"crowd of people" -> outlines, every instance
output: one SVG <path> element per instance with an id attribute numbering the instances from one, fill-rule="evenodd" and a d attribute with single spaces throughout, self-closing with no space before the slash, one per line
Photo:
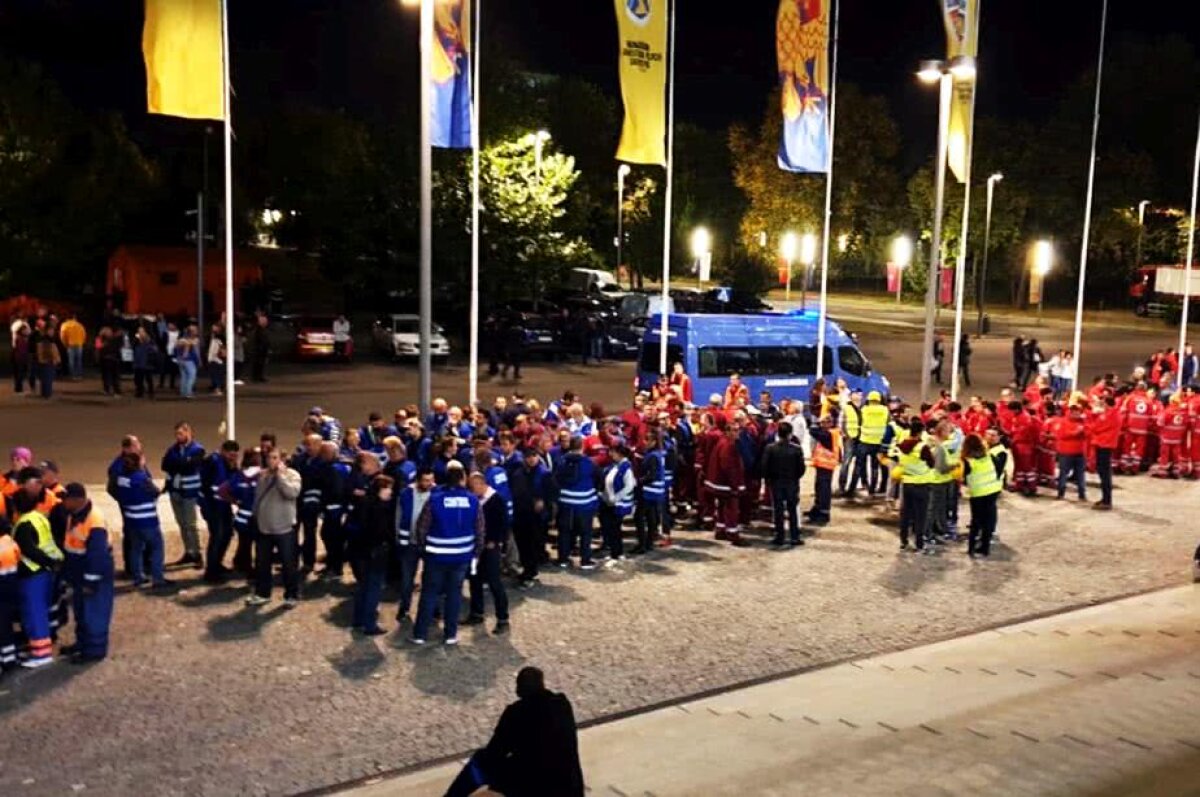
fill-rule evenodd
<path id="1" fill-rule="evenodd" d="M 303 421 L 295 448 L 281 446 L 272 432 L 251 443 L 229 440 L 209 452 L 183 422 L 158 463 L 163 481 L 156 481 L 139 438 L 127 435 L 109 469 L 107 490 L 120 507 L 125 571 L 136 587 L 169 593 L 158 496 L 165 493 L 181 537 L 182 555 L 171 567 L 201 569 L 208 583 L 248 578 L 250 606 L 269 603 L 278 566 L 285 608 L 295 606 L 307 578 L 340 582 L 349 569 L 355 585 L 353 628 L 366 635 L 384 634 L 378 611 L 387 583 L 398 592 L 396 621 L 423 645 L 439 619 L 445 644 L 456 644 L 464 584 L 468 595 L 465 624 L 483 624 L 490 593 L 497 635 L 510 630 L 508 588 L 535 589 L 545 566 L 586 572 L 671 547 L 675 528 L 706 530 L 731 546 L 748 547 L 753 525 L 770 517 L 776 551 L 805 545 L 799 508 L 801 477 L 815 471 L 805 526 L 830 524 L 834 498 L 877 500 L 880 511 L 897 513 L 900 549 L 934 555 L 965 539 L 968 556 L 983 561 L 991 555 L 1003 490 L 1033 497 L 1046 487 L 1062 500 L 1070 487 L 1085 502 L 1089 469 L 1099 474 L 1101 494 L 1095 509 L 1113 508 L 1112 474 L 1149 472 L 1159 478 L 1200 478 L 1200 395 L 1193 383 L 1173 391 L 1174 370 L 1197 367 L 1190 346 L 1180 358 L 1161 353 L 1125 380 L 1099 375 L 1088 390 L 1057 393 L 1049 377 L 1037 374 L 1023 390 L 1016 379 L 992 401 L 975 394 L 962 405 L 947 394 L 913 409 L 900 399 L 817 379 L 804 403 L 761 393 L 755 402 L 737 374 L 703 405 L 692 404 L 690 378 L 678 367 L 616 415 L 570 391 L 544 405 L 517 392 L 486 404 L 455 406 L 438 397 L 424 416 L 414 405 L 349 426 L 315 406 Z M 60 484 L 57 466 L 17 447 L 0 482 L 3 499 L 0 556 L 0 663 L 16 663 L 14 619 L 19 617 L 26 647 L 25 667 L 47 663 L 68 603 L 75 605 L 79 661 L 105 656 L 114 578 L 108 528 L 80 484 Z M 971 513 L 967 534 L 960 534 L 959 509 L 964 497 Z"/>
<path id="2" fill-rule="evenodd" d="M 224 318 L 212 325 L 206 338 L 195 323 L 171 321 L 161 314 L 127 323 L 119 314 L 108 313 L 91 341 L 91 359 L 99 370 L 103 394 L 115 398 L 123 395 L 125 372 L 130 371 L 136 398 L 154 398 L 157 390 L 177 391 L 181 398 L 194 399 L 201 376 L 207 378 L 206 392 L 220 396 L 226 387 L 226 364 L 230 354 L 226 348 Z M 82 322 L 73 313 L 62 322 L 57 315 L 42 307 L 29 317 L 18 315 L 10 319 L 11 361 L 14 391 L 52 399 L 56 378 L 83 381 L 88 334 Z M 267 316 L 262 312 L 235 326 L 233 357 L 236 381 L 242 379 L 248 364 L 252 381 L 263 382 L 271 350 Z"/>

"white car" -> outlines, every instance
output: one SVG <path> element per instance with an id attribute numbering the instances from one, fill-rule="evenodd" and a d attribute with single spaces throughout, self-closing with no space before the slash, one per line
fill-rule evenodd
<path id="1" fill-rule="evenodd" d="M 377 350 L 395 359 L 417 359 L 420 353 L 419 326 L 419 316 L 412 314 L 393 314 L 376 321 L 373 330 L 373 338 Z M 435 323 L 432 327 L 431 333 L 430 354 L 432 359 L 443 363 L 450 357 L 450 345 L 441 326 Z"/>

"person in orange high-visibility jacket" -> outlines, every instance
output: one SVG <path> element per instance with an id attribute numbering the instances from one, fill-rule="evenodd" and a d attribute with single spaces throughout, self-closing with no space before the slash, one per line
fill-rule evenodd
<path id="1" fill-rule="evenodd" d="M 840 433 L 835 427 L 835 419 L 833 415 L 828 415 L 820 419 L 819 426 L 811 431 L 813 442 L 812 464 L 815 470 L 814 501 L 812 508 L 806 513 L 806 519 L 816 525 L 825 525 L 829 523 L 832 500 L 832 486 L 833 474 L 840 464 L 841 456 L 841 446 Z"/>
<path id="2" fill-rule="evenodd" d="M 16 636 L 14 632 L 14 625 L 19 616 L 21 602 L 18 572 L 22 552 L 11 535 L 11 524 L 5 515 L 0 515 L 0 674 L 17 666 Z"/>
<path id="3" fill-rule="evenodd" d="M 60 513 L 64 516 L 66 529 L 63 544 L 65 556 L 64 573 L 71 588 L 76 637 L 76 644 L 70 649 L 64 648 L 62 652 L 75 653 L 77 662 L 99 661 L 107 656 L 109 631 L 113 610 L 114 586 L 114 566 L 110 539 L 104 518 L 92 505 L 82 484 L 72 483 L 65 488 Z"/>
<path id="4" fill-rule="evenodd" d="M 1188 409 L 1189 425 L 1188 436 L 1189 440 L 1188 445 L 1183 451 L 1183 460 L 1181 467 L 1182 475 L 1186 478 L 1195 479 L 1200 477 L 1200 393 L 1192 385 L 1184 386 L 1183 392 Z"/>

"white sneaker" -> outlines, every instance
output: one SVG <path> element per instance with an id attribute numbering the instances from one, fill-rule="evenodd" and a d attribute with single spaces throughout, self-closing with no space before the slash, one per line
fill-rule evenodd
<path id="1" fill-rule="evenodd" d="M 283 602 L 283 607 L 286 609 L 290 609 L 295 608 L 298 604 L 298 600 L 293 598 L 286 598 Z"/>
<path id="2" fill-rule="evenodd" d="M 458 641 L 457 637 L 452 637 L 444 640 L 444 646 L 454 646 L 458 645 Z"/>
<path id="3" fill-rule="evenodd" d="M 41 657 L 37 657 L 29 658 L 21 662 L 20 667 L 28 669 L 35 669 L 50 665 L 54 662 L 53 656 L 43 656 Z"/>
<path id="4" fill-rule="evenodd" d="M 260 596 L 256 594 L 253 594 L 245 599 L 245 605 L 250 606 L 258 606 L 266 604 L 270 602 L 269 598 Z"/>

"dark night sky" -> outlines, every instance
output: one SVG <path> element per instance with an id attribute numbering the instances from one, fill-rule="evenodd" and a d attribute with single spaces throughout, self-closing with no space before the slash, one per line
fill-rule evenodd
<path id="1" fill-rule="evenodd" d="M 307 100 L 363 113 L 405 113 L 413 98 L 415 14 L 394 0 L 231 0 L 235 84 L 245 104 Z M 0 0 L 0 50 L 42 63 L 80 105 L 124 110 L 136 130 L 145 96 L 140 50 L 141 0 Z M 988 0 L 982 10 L 979 112 L 986 115 L 1035 116 L 1046 111 L 1062 88 L 1095 65 L 1100 1 Z M 719 129 L 734 120 L 757 120 L 774 85 L 773 29 L 777 0 L 689 0 L 679 5 L 677 109 L 681 118 Z M 842 4 L 841 77 L 890 99 L 907 147 L 921 147 L 934 133 L 934 100 L 911 77 L 918 59 L 943 54 L 944 42 L 936 0 L 847 0 Z M 612 0 L 484 0 L 484 50 L 500 41 L 541 71 L 577 74 L 616 92 L 616 34 Z M 1200 50 L 1200 24 L 1180 25 L 1180 20 L 1193 20 L 1190 1 L 1153 3 L 1113 2 L 1110 8 L 1110 44 L 1129 34 L 1183 33 Z"/>

